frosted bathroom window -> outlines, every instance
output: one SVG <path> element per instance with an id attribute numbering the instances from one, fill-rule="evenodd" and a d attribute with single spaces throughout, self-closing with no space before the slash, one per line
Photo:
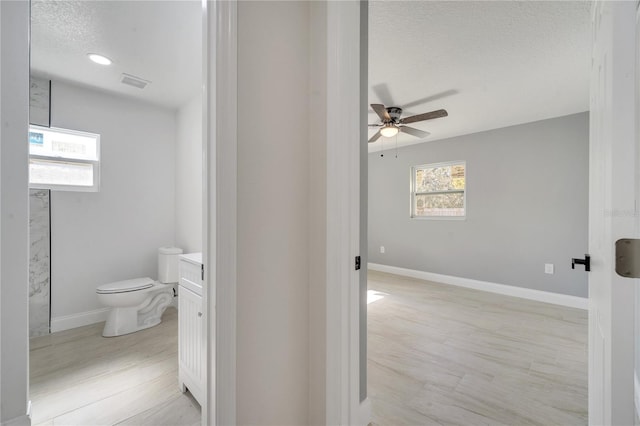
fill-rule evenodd
<path id="1" fill-rule="evenodd" d="M 33 185 L 43 184 L 44 185 L 69 185 L 87 187 L 93 186 L 94 177 L 93 176 L 93 167 L 91 164 L 79 163 L 72 163 L 53 161 L 35 159 L 31 159 L 29 168 L 30 180 Z"/>
<path id="2" fill-rule="evenodd" d="M 466 214 L 466 162 L 450 162 L 415 166 L 411 168 L 411 218 L 464 218 Z"/>
<path id="3" fill-rule="evenodd" d="M 100 136 L 96 134 L 56 128 L 47 128 L 36 126 L 30 126 L 29 133 L 29 177 L 30 187 L 57 190 L 80 191 L 98 191 L 99 177 L 99 144 Z"/>

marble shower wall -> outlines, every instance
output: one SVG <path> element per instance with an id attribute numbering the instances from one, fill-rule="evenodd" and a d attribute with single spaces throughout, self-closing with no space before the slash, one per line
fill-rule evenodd
<path id="1" fill-rule="evenodd" d="M 30 189 L 30 211 L 29 230 L 30 234 L 29 273 L 29 331 L 30 337 L 45 335 L 50 333 L 50 293 L 51 289 L 50 268 L 50 190 Z"/>

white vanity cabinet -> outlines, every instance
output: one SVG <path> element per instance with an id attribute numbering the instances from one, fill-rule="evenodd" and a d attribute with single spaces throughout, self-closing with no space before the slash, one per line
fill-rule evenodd
<path id="1" fill-rule="evenodd" d="M 179 339 L 179 382 L 183 393 L 187 388 L 200 404 L 204 402 L 206 383 L 206 342 L 204 332 L 204 310 L 202 297 L 203 275 L 202 257 L 201 253 L 181 255 L 179 265 L 179 295 L 178 299 Z"/>

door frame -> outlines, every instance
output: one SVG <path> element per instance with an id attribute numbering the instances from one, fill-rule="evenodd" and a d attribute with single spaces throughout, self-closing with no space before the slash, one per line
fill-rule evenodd
<path id="1" fill-rule="evenodd" d="M 327 167 L 327 231 L 326 350 L 326 424 L 355 425 L 369 423 L 368 400 L 360 401 L 360 273 L 366 273 L 366 262 L 358 272 L 354 266 L 355 259 L 365 247 L 360 247 L 360 211 L 361 205 L 360 168 L 362 139 L 367 136 L 362 125 L 361 78 L 367 79 L 366 72 L 362 73 L 360 60 L 362 45 L 366 46 L 367 22 L 361 22 L 362 9 L 368 10 L 368 1 L 352 1 L 340 2 L 328 1 L 327 6 Z"/>
<path id="2" fill-rule="evenodd" d="M 1 1 L 0 6 L 0 40 L 2 47 L 0 51 L 0 143 L 0 343 L 0 425 L 21 425 L 29 422 L 30 405 L 28 401 L 29 383 L 28 274 L 28 144 L 13 143 L 27 137 L 28 127 L 29 80 L 29 26 L 30 20 L 29 1 Z M 24 164 L 22 168 L 14 168 L 14 164 Z"/>
<path id="3" fill-rule="evenodd" d="M 27 159 L 27 146 L 8 142 L 26 137 L 28 125 L 29 35 L 30 5 L 27 0 L 0 2 L 0 18 L 2 22 L 0 37 L 2 48 L 0 55 L 0 120 L 4 124 L 0 130 L 0 149 L 2 161 L 0 165 L 0 190 L 2 201 L 0 205 L 0 275 L 0 346 L 2 350 L 0 357 L 0 375 L 3 379 L 0 388 L 0 425 L 30 424 L 30 405 L 28 399 L 28 385 L 29 381 L 28 366 L 29 353 L 28 332 L 27 287 L 15 284 L 27 282 L 28 236 L 28 201 L 26 188 L 28 188 Z M 20 162 L 26 166 L 16 173 L 4 166 Z M 208 52 L 203 58 L 209 58 Z"/>
<path id="4" fill-rule="evenodd" d="M 206 178 L 212 169 L 209 165 L 213 164 L 207 155 L 212 152 L 211 146 L 215 147 L 215 137 L 210 137 L 209 131 L 211 127 L 209 121 L 215 125 L 215 121 L 211 121 L 210 106 L 209 69 L 211 60 L 215 64 L 215 57 L 210 57 L 208 47 L 208 38 L 209 30 L 216 27 L 210 19 L 210 14 L 207 0 L 202 0 L 202 12 L 201 16 L 202 30 L 202 81 L 203 85 L 202 93 L 203 97 L 202 110 L 203 124 L 202 128 L 203 162 L 203 189 L 202 193 L 203 199 L 203 258 L 207 266 L 212 265 L 207 268 L 206 284 L 203 294 L 203 308 L 207 313 L 211 305 L 215 310 L 215 297 L 211 297 L 213 284 L 213 280 L 209 279 L 210 270 L 215 270 L 215 262 L 211 262 L 210 253 L 215 251 L 210 248 L 211 242 L 215 240 L 215 222 L 211 223 L 209 212 L 215 212 L 215 199 L 210 198 L 215 195 L 215 186 L 211 187 Z M 16 86 L 15 82 L 22 79 L 14 77 L 11 82 L 18 92 L 26 90 L 26 96 L 17 97 L 15 91 L 7 95 L 3 93 L 2 98 L 2 104 L 6 100 L 15 106 L 25 104 L 26 108 L 13 108 L 15 114 L 7 120 L 11 125 L 13 135 L 12 139 L 16 139 L 15 135 L 22 132 L 26 135 L 28 120 L 15 118 L 22 114 L 28 117 L 28 82 L 30 74 L 29 60 L 28 31 L 30 27 L 31 14 L 30 9 L 30 1 L 6 2 L 13 8 L 6 14 L 13 23 L 9 30 L 13 33 L 9 40 L 15 41 L 16 48 L 9 52 L 3 50 L 1 63 L 10 65 L 5 67 L 13 74 L 22 76 L 24 72 L 24 64 L 26 63 L 26 83 L 24 87 Z M 24 385 L 27 401 L 25 414 L 7 423 L 1 422 L 5 415 L 5 410 L 0 411 L 0 424 L 24 424 L 30 421 L 31 402 L 28 393 L 29 383 L 28 362 L 29 358 L 28 321 L 28 310 L 22 308 L 22 304 L 14 301 L 10 304 L 20 311 L 22 315 L 11 314 L 13 320 L 26 318 L 26 322 L 18 321 L 7 321 L 7 314 L 3 311 L 1 317 L 2 323 L 13 329 L 12 336 L 24 329 L 27 333 L 23 333 L 26 337 L 26 356 L 21 356 L 20 364 L 11 360 L 11 368 L 4 366 L 8 362 L 1 360 L 0 367 L 3 372 L 7 369 L 13 372 L 13 375 L 24 376 L 25 381 Z M 206 393 L 206 399 L 202 406 L 202 425 L 214 424 L 208 420 L 215 417 L 215 405 L 210 405 L 210 397 L 215 391 L 215 385 L 207 374 Z M 22 388 L 21 380 L 6 380 L 7 384 L 3 379 L 3 384 L 13 389 L 10 402 L 23 397 L 21 392 L 16 392 L 16 388 Z M 25 168 L 23 179 L 14 179 L 11 185 L 14 190 L 22 186 L 28 188 L 28 182 L 26 170 L 27 161 L 23 161 Z M 204 332 L 207 337 L 215 330 L 215 318 L 209 317 L 210 321 L 204 323 Z M 22 259 L 11 263 L 19 267 L 28 257 L 28 249 L 25 259 L 20 258 L 21 250 L 11 250 L 11 256 Z M 15 153 L 11 153 L 13 158 L 6 161 L 15 161 L 27 152 L 26 146 L 25 147 L 14 149 Z M 204 355 L 211 354 L 215 357 L 215 339 L 208 340 Z M 18 56 L 19 43 L 27 41 L 27 47 L 24 52 L 19 52 L 21 60 L 26 53 L 26 61 L 16 60 Z M 3 397 L 0 386 L 0 405 L 10 406 L 13 404 L 5 404 L 7 393 Z M 2 333 L 0 340 L 0 346 L 5 346 L 6 336 L 10 333 Z M 4 285 L 0 287 L 2 296 L 6 298 L 9 294 Z M 26 30 L 23 34 L 21 25 L 24 21 L 24 13 L 26 13 Z M 24 229 L 20 226 L 13 226 L 17 232 L 24 231 L 28 233 L 28 229 Z M 16 249 L 16 241 L 6 241 L 6 244 L 10 244 Z M 21 337 L 20 344 L 16 345 L 16 350 L 21 349 L 23 340 Z M 18 282 L 23 281 L 18 279 L 7 280 L 5 281 Z M 2 186 L 3 200 L 6 189 Z M 23 364 L 26 364 L 26 375 L 24 374 Z M 21 215 L 12 214 L 12 219 Z M 24 297 L 24 302 L 28 303 L 28 297 Z M 3 377 L 9 377 L 11 374 L 3 374 Z M 212 370 L 207 364 L 207 372 Z M 5 216 L 4 211 L 2 217 L 3 223 Z M 2 238 L 3 247 L 6 239 Z M 16 155 L 18 149 L 21 155 Z M 16 296 L 16 300 L 23 299 Z M 209 361 L 212 357 L 206 356 Z M 27 197 L 23 193 L 21 197 Z M 10 253 L 6 249 L 4 253 Z M 211 155 L 215 157 L 215 152 Z"/>
<path id="5" fill-rule="evenodd" d="M 634 423 L 634 322 L 636 279 L 623 278 L 615 272 L 615 241 L 621 238 L 638 238 L 637 180 L 639 167 L 636 123 L 637 105 L 635 100 L 638 71 L 635 67 L 636 57 L 636 2 L 596 1 L 592 7 L 592 49 L 590 117 L 589 246 L 593 267 L 589 279 L 589 424 L 625 425 Z"/>
<path id="6" fill-rule="evenodd" d="M 208 214 L 204 221 L 209 224 L 203 231 L 207 233 L 206 257 L 208 264 L 205 275 L 210 297 L 206 306 L 207 318 L 207 401 L 208 411 L 202 415 L 202 425 L 236 425 L 236 277 L 237 191 L 237 1 L 202 0 L 205 11 L 203 39 L 204 54 L 203 71 L 206 96 L 205 129 L 207 151 L 205 157 L 208 163 L 205 186 Z M 224 393 L 215 391 L 224 388 Z M 225 107 L 217 109 L 217 104 Z"/>

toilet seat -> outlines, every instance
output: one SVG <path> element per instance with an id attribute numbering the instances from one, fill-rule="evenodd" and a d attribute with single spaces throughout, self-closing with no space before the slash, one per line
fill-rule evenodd
<path id="1" fill-rule="evenodd" d="M 144 290 L 152 287 L 155 282 L 150 278 L 146 277 L 144 278 L 139 278 L 120 281 L 110 283 L 99 286 L 95 291 L 99 294 L 113 294 L 130 292 Z"/>

